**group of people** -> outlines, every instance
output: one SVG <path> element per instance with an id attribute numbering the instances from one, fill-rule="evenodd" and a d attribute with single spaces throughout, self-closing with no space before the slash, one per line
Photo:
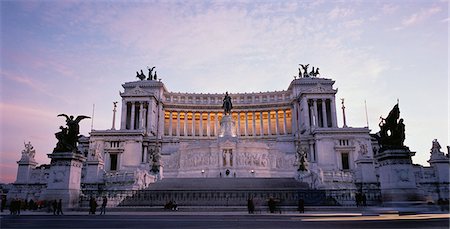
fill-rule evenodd
<path id="1" fill-rule="evenodd" d="M 98 204 L 95 198 L 93 197 L 91 197 L 89 201 L 89 214 L 91 214 L 95 215 L 97 210 Z M 106 196 L 105 195 L 102 199 L 102 204 L 100 210 L 100 215 L 105 214 L 106 214 L 106 209 L 107 203 L 108 201 Z"/>
<path id="2" fill-rule="evenodd" d="M 59 201 L 55 200 L 52 203 L 53 215 L 63 215 L 62 206 L 62 199 L 59 199 Z"/>
<path id="3" fill-rule="evenodd" d="M 176 202 L 177 201 L 172 200 L 174 201 L 170 200 L 169 202 L 165 204 L 164 209 L 167 210 L 178 211 L 178 206 Z"/>

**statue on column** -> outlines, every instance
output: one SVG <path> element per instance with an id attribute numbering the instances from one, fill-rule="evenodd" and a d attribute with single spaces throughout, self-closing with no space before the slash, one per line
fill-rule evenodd
<path id="1" fill-rule="evenodd" d="M 223 103 L 222 108 L 224 109 L 224 113 L 225 115 L 230 114 L 231 114 L 231 109 L 233 108 L 232 105 L 232 100 L 230 96 L 229 97 L 228 93 L 227 91 L 223 100 Z"/>
<path id="2" fill-rule="evenodd" d="M 82 120 L 90 117 L 82 115 L 78 116 L 74 120 L 74 116 L 69 116 L 65 114 L 60 114 L 56 116 L 58 117 L 62 116 L 66 118 L 66 122 L 67 128 L 60 126 L 61 131 L 56 133 L 55 134 L 55 138 L 56 137 L 58 141 L 56 147 L 55 147 L 53 152 L 77 152 L 77 144 L 79 137 L 79 122 Z"/>

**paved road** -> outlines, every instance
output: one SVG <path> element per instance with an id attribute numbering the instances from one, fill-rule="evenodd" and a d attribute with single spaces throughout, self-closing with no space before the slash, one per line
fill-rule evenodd
<path id="1" fill-rule="evenodd" d="M 27 215 L 15 216 L 5 215 L 1 216 L 1 223 L 0 228 L 107 228 L 259 228 L 312 228 L 316 229 L 323 228 L 404 228 L 449 228 L 449 214 L 425 214 L 398 216 L 399 215 L 363 216 L 329 215 L 279 215 L 262 214 L 260 215 L 216 215 L 199 213 L 194 215 L 167 214 L 161 215 L 139 215 L 133 214 L 125 215 L 66 215 L 62 216 L 42 215 Z"/>

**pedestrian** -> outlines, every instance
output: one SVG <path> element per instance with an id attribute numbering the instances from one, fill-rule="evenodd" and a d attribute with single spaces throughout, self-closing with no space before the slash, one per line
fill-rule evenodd
<path id="1" fill-rule="evenodd" d="M 275 212 L 276 204 L 275 200 L 271 197 L 270 197 L 268 201 L 268 205 L 270 213 L 274 213 Z"/>
<path id="2" fill-rule="evenodd" d="M 247 202 L 248 212 L 249 214 L 253 214 L 255 209 L 254 202 L 253 203 L 253 198 L 249 198 Z"/>
<path id="3" fill-rule="evenodd" d="M 57 201 L 58 200 L 54 200 L 52 203 L 53 215 L 56 215 L 57 211 L 58 204 Z"/>
<path id="4" fill-rule="evenodd" d="M 100 215 L 105 214 L 106 214 L 107 198 L 108 197 L 104 196 L 102 202 L 101 208 L 100 211 L 101 209 Z"/>
<path id="5" fill-rule="evenodd" d="M 59 199 L 58 203 L 57 204 L 57 215 L 61 215 L 59 214 L 63 215 L 62 206 L 62 199 Z"/>
<path id="6" fill-rule="evenodd" d="M 1 212 L 3 212 L 6 206 L 6 196 L 2 196 L 1 199 Z"/>
<path id="7" fill-rule="evenodd" d="M 299 199 L 298 204 L 298 210 L 300 213 L 304 213 L 304 200 L 303 199 Z"/>
<path id="8" fill-rule="evenodd" d="M 363 206 L 367 206 L 366 199 L 366 195 L 363 193 L 361 193 L 361 198 L 362 204 Z"/>

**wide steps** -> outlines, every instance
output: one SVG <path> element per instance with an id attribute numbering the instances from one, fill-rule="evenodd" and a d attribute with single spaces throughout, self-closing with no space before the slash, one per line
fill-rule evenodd
<path id="1" fill-rule="evenodd" d="M 170 190 L 174 191 L 207 190 L 217 190 L 215 191 L 224 190 L 297 190 L 302 189 L 304 190 L 309 188 L 308 184 L 306 183 L 299 182 L 292 178 L 165 178 L 151 185 L 145 190 Z"/>

